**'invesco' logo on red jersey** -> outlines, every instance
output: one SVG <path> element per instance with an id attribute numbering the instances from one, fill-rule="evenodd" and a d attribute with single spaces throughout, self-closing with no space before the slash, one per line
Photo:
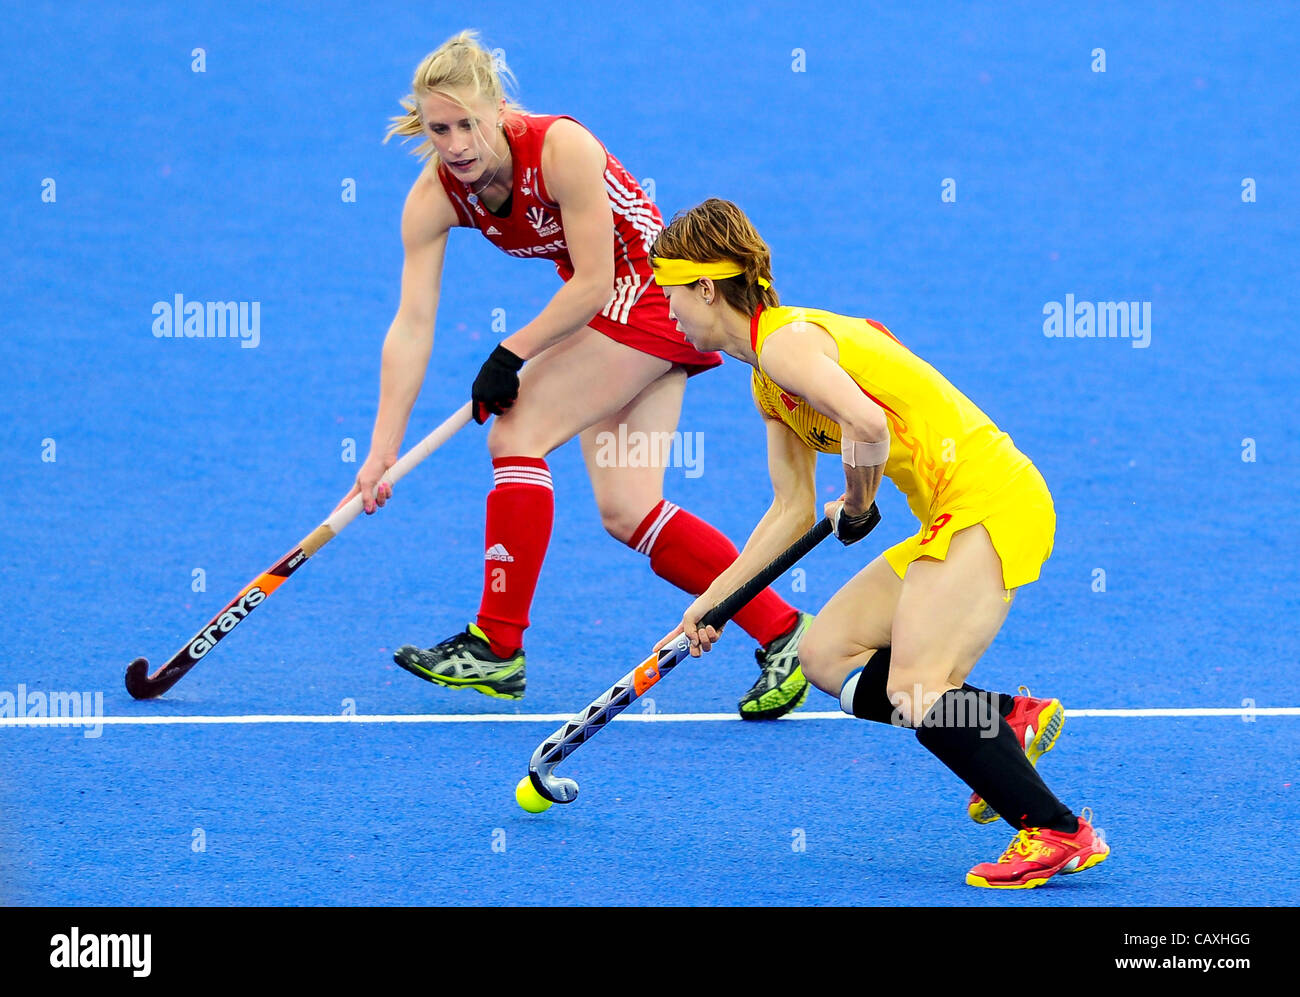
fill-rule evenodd
<path id="1" fill-rule="evenodd" d="M 510 255 L 520 258 L 527 258 L 537 256 L 547 256 L 560 253 L 567 252 L 567 244 L 561 239 L 544 244 L 529 247 L 505 249 Z"/>

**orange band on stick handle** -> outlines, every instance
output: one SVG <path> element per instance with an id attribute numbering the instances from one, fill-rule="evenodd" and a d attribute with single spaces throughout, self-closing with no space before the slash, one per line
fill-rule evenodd
<path id="1" fill-rule="evenodd" d="M 637 697 L 642 695 L 663 676 L 658 666 L 658 654 L 656 653 L 648 658 L 633 671 L 633 686 Z"/>
<path id="2" fill-rule="evenodd" d="M 553 803 L 568 803 L 576 799 L 579 787 L 576 781 L 554 774 L 553 768 L 622 712 L 645 691 L 658 682 L 690 654 L 690 642 L 684 634 L 677 634 L 670 642 L 642 662 L 536 748 L 529 762 L 529 780 L 539 795 Z M 699 625 L 719 629 L 760 592 L 832 533 L 832 524 L 825 517 L 747 582 L 703 616 Z"/>

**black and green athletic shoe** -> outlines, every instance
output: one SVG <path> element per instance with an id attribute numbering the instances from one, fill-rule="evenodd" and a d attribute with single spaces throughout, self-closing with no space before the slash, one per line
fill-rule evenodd
<path id="1" fill-rule="evenodd" d="M 467 629 L 426 650 L 410 645 L 401 646 L 394 654 L 395 662 L 411 673 L 433 683 L 455 689 L 470 688 L 495 698 L 518 699 L 523 698 L 525 687 L 525 657 L 522 649 L 508 659 L 497 656 L 492 650 L 485 634 L 477 625 L 470 624 Z"/>
<path id="2" fill-rule="evenodd" d="M 738 704 L 741 718 L 747 720 L 769 720 L 779 718 L 802 704 L 808 696 L 809 685 L 800 668 L 798 654 L 798 646 L 814 617 L 810 614 L 801 612 L 797 623 L 791 631 L 771 642 L 767 647 L 756 651 L 755 656 L 762 671 L 759 678 Z"/>

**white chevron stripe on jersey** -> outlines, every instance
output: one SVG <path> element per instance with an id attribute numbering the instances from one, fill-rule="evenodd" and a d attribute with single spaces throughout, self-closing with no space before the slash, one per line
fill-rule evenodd
<path id="1" fill-rule="evenodd" d="M 630 284 L 621 315 L 615 317 L 618 322 L 626 324 L 630 316 L 630 311 L 638 302 L 648 286 L 650 282 L 644 282 L 638 274 Z"/>
<path id="2" fill-rule="evenodd" d="M 619 302 L 611 317 L 614 321 L 625 323 L 636 288 L 640 282 L 635 278 L 623 278 L 619 296 Z"/>
<path id="3" fill-rule="evenodd" d="M 630 204 L 636 202 L 649 203 L 643 192 L 634 192 L 625 187 L 614 172 L 607 168 L 604 174 L 608 186 L 626 202 Z"/>
<path id="4" fill-rule="evenodd" d="M 616 225 L 614 231 L 618 252 L 629 274 L 634 274 L 637 272 L 634 264 L 626 241 Z M 617 269 L 617 259 L 616 261 L 616 271 Z"/>
<path id="5" fill-rule="evenodd" d="M 607 193 L 611 201 L 632 214 L 643 216 L 653 220 L 655 215 L 652 204 L 645 198 L 626 195 L 621 193 L 619 188 L 607 176 Z"/>
<path id="6" fill-rule="evenodd" d="M 648 250 L 663 227 L 656 217 L 652 204 L 644 196 L 638 197 L 622 186 L 610 171 L 606 169 L 605 176 L 607 191 L 613 212 L 626 219 L 642 237 L 646 250 Z"/>
<path id="7" fill-rule="evenodd" d="M 639 274 L 635 274 L 629 277 L 616 277 L 614 291 L 601 314 L 621 324 L 626 324 L 631 309 L 639 299 L 646 286 Z"/>
<path id="8" fill-rule="evenodd" d="M 658 224 L 653 204 L 643 195 L 634 195 L 618 184 L 617 179 L 607 172 L 606 177 L 607 192 L 611 201 L 625 210 L 628 215 L 645 218 L 654 225 Z"/>
<path id="9" fill-rule="evenodd" d="M 607 184 L 607 193 L 612 207 L 629 218 L 642 220 L 652 227 L 659 227 L 659 223 L 654 210 L 649 202 L 630 200 L 625 199 L 617 195 L 611 187 Z"/>
<path id="10" fill-rule="evenodd" d="M 617 307 L 624 291 L 623 278 L 616 278 L 613 290 L 610 296 L 601 312 L 602 316 L 608 318 Z"/>
<path id="11" fill-rule="evenodd" d="M 611 201 L 611 207 L 615 215 L 625 218 L 641 237 L 644 249 L 648 253 L 661 229 L 657 222 L 653 220 L 652 215 L 650 221 L 627 214 L 625 210 Z"/>

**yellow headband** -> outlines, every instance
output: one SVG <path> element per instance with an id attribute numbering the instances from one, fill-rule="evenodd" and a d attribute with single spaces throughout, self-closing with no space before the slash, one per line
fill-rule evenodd
<path id="1" fill-rule="evenodd" d="M 651 261 L 656 283 L 662 286 L 671 286 L 689 284 L 701 278 L 724 279 L 739 276 L 744 273 L 744 268 L 734 261 L 720 261 L 709 263 L 654 257 Z M 770 288 L 772 284 L 760 276 L 758 282 L 762 288 Z"/>

